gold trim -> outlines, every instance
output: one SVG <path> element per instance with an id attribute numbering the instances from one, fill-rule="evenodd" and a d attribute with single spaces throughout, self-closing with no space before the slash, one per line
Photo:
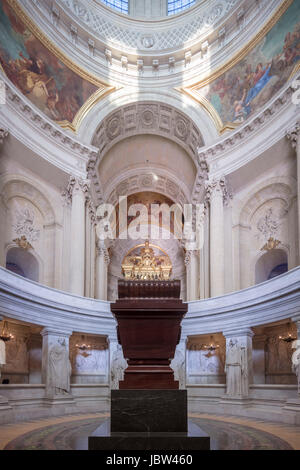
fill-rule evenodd
<path id="1" fill-rule="evenodd" d="M 227 131 L 233 130 L 237 128 L 241 123 L 233 123 L 229 122 L 223 123 L 223 122 L 219 114 L 216 110 L 206 98 L 197 91 L 199 90 L 194 90 L 187 88 L 182 88 L 176 88 L 176 90 L 186 94 L 191 97 L 201 105 L 209 115 L 213 121 L 216 128 L 219 134 L 221 135 Z"/>
<path id="2" fill-rule="evenodd" d="M 51 52 L 62 62 L 69 68 L 79 76 L 84 79 L 88 81 L 98 87 L 105 86 L 109 86 L 108 84 L 100 80 L 95 76 L 86 71 L 76 64 L 70 59 L 55 45 L 47 38 L 35 24 L 27 15 L 23 9 L 18 3 L 17 0 L 6 0 L 9 5 L 25 25 L 44 46 Z"/>
<path id="3" fill-rule="evenodd" d="M 175 88 L 176 90 L 189 96 L 201 105 L 209 115 L 213 121 L 218 133 L 222 135 L 224 133 L 228 131 L 233 130 L 240 126 L 241 123 L 237 123 L 229 122 L 223 123 L 222 119 L 217 111 L 205 97 L 199 93 L 199 89 L 203 88 L 214 81 L 241 61 L 266 35 L 274 27 L 281 17 L 292 4 L 294 0 L 285 0 L 278 8 L 270 20 L 268 20 L 258 34 L 253 38 L 226 63 L 219 67 L 211 74 L 205 78 L 195 83 L 195 84 L 184 87 Z M 288 81 L 295 75 L 300 68 L 300 61 L 295 67 Z"/>
<path id="4" fill-rule="evenodd" d="M 288 80 L 289 82 L 300 70 L 300 59 L 295 65 L 293 71 L 292 71 Z"/>
<path id="5" fill-rule="evenodd" d="M 122 87 L 111 86 L 102 81 L 79 66 L 70 59 L 55 45 L 48 39 L 27 15 L 23 9 L 18 3 L 17 0 L 7 0 L 7 2 L 17 16 L 38 40 L 66 66 L 81 78 L 98 87 L 98 90 L 95 91 L 81 107 L 74 118 L 72 123 L 66 120 L 62 121 L 52 121 L 66 129 L 71 130 L 76 134 L 82 122 L 92 108 L 103 98 L 110 93 Z M 5 73 L 2 67 L 1 68 L 5 75 Z"/>
<path id="6" fill-rule="evenodd" d="M 186 88 L 194 89 L 195 87 L 202 88 L 218 78 L 230 69 L 246 56 L 266 35 L 276 24 L 280 18 L 292 4 L 294 0 L 284 0 L 282 4 L 278 8 L 272 17 L 263 27 L 256 36 L 252 39 L 225 64 L 221 66 L 214 72 L 206 78 Z"/>
<path id="7" fill-rule="evenodd" d="M 63 128 L 70 130 L 77 133 L 80 126 L 82 122 L 93 107 L 103 98 L 111 92 L 116 90 L 116 87 L 107 87 L 109 88 L 102 87 L 95 92 L 91 96 L 83 105 L 79 110 L 74 118 L 72 123 L 66 120 L 62 121 L 57 121 L 55 122 Z"/>
<path id="8" fill-rule="evenodd" d="M 123 259 L 125 259 L 126 256 L 130 256 L 128 255 L 133 251 L 138 248 L 143 247 L 146 245 L 144 244 L 139 244 L 129 250 L 126 255 L 125 255 Z M 150 243 L 149 242 L 149 246 L 155 248 L 159 249 L 161 251 L 166 255 L 169 256 L 166 251 L 161 248 L 160 246 Z"/>

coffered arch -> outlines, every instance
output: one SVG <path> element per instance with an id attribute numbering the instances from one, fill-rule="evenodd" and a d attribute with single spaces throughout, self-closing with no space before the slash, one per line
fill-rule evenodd
<path id="1" fill-rule="evenodd" d="M 174 191 L 179 194 L 174 185 L 180 186 L 183 184 L 181 200 L 189 199 L 190 193 L 188 188 L 193 186 L 197 170 L 197 149 L 205 144 L 200 130 L 193 120 L 184 113 L 172 106 L 154 101 L 144 101 L 123 106 L 110 113 L 99 125 L 93 137 L 93 145 L 99 149 L 98 154 L 91 157 L 88 166 L 89 177 L 93 182 L 99 203 L 107 199 L 113 190 L 112 183 L 120 184 L 117 176 L 110 174 L 112 166 L 110 162 L 102 163 L 110 152 L 123 142 L 138 136 L 144 136 L 147 141 L 148 148 L 152 146 L 148 143 L 150 135 L 157 140 L 161 138 L 161 148 L 165 146 L 162 151 L 164 155 L 163 164 L 158 161 L 154 162 L 155 172 L 162 183 L 163 189 L 168 188 L 167 194 L 174 196 Z M 174 159 L 172 159 L 172 153 L 176 154 L 180 166 L 185 172 L 189 171 L 190 175 L 186 179 L 183 174 L 174 170 Z M 110 181 L 108 182 L 109 190 L 103 182 L 100 174 L 109 174 Z M 130 172 L 130 166 L 126 167 L 123 165 L 121 172 Z M 123 157 L 123 162 L 127 161 L 133 153 L 129 154 L 125 149 L 128 159 Z M 172 149 L 166 149 L 166 143 L 170 142 L 169 146 L 173 145 Z M 138 144 L 134 153 L 138 155 Z M 143 168 L 144 173 L 148 173 L 147 169 Z M 135 158 L 142 158 L 143 151 L 140 156 Z M 159 147 L 156 141 L 156 149 Z M 104 165 L 105 169 L 99 167 Z M 170 153 L 170 158 L 166 155 Z"/>

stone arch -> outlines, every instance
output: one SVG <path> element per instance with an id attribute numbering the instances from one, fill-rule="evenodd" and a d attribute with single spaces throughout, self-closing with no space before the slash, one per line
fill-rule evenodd
<path id="1" fill-rule="evenodd" d="M 60 225 L 56 222 L 61 219 L 61 209 L 54 210 L 54 205 L 43 186 L 37 182 L 21 175 L 4 175 L 0 181 L 0 188 L 2 196 L 1 201 L 9 222 L 3 234 L 3 239 L 1 248 L 2 256 L 2 264 L 5 266 L 7 255 L 12 248 L 26 251 L 36 259 L 39 266 L 38 271 L 38 281 L 51 287 L 56 287 L 55 270 L 56 259 L 53 255 Z M 26 226 L 26 212 L 30 219 L 30 223 Z M 29 245 L 24 246 L 24 235 Z M 33 239 L 30 235 L 34 232 L 37 234 Z M 22 259 L 27 255 L 23 254 Z"/>
<path id="2" fill-rule="evenodd" d="M 120 108 L 135 105 L 136 103 L 151 102 L 156 103 L 158 102 L 175 109 L 180 113 L 188 114 L 198 129 L 201 128 L 201 132 L 205 145 L 209 145 L 215 141 L 219 136 L 214 123 L 206 111 L 190 97 L 179 93 L 175 90 L 166 91 L 157 89 L 153 92 L 146 91 L 139 89 L 132 89 L 129 94 L 127 89 L 119 89 L 111 95 L 106 97 L 94 106 L 86 116 L 82 122 L 79 129 L 79 138 L 86 143 L 90 144 L 100 123 L 104 121 L 108 116 Z"/>
<path id="3" fill-rule="evenodd" d="M 11 175 L 8 177 L 3 179 L 0 184 L 0 190 L 2 197 L 3 202 L 7 208 L 8 200 L 14 197 L 21 197 L 28 200 L 29 202 L 33 203 L 42 214 L 44 218 L 47 225 L 50 225 L 54 223 L 56 219 L 54 210 L 52 205 L 49 201 L 49 197 L 45 196 L 45 192 L 43 188 L 39 188 L 39 186 L 36 182 L 24 177 L 20 175 Z"/>
<path id="4" fill-rule="evenodd" d="M 12 246 L 7 250 L 6 257 L 6 269 L 7 269 L 26 278 L 36 282 L 39 282 L 41 274 L 41 263 L 36 254 L 32 254 L 34 250 L 27 251 L 17 246 Z"/>
<path id="5" fill-rule="evenodd" d="M 282 248 L 274 249 L 267 252 L 261 255 L 255 263 L 255 284 L 263 282 L 270 279 L 270 275 L 273 269 L 280 265 L 286 264 L 287 266 L 288 261 L 287 250 Z"/>
<path id="6" fill-rule="evenodd" d="M 101 188 L 97 172 L 99 164 L 110 149 L 118 143 L 130 137 L 142 135 L 152 135 L 165 138 L 172 141 L 182 148 L 192 160 L 196 170 L 198 166 L 197 160 L 198 148 L 204 144 L 201 132 L 189 116 L 172 106 L 156 101 L 139 101 L 125 106 L 119 107 L 105 117 L 98 126 L 93 137 L 92 144 L 99 149 L 98 154 L 90 159 L 88 165 L 88 171 L 89 177 L 93 182 L 97 194 L 101 193 Z"/>
<path id="7" fill-rule="evenodd" d="M 284 222 L 288 216 L 296 196 L 296 189 L 294 179 L 289 177 L 274 177 L 253 187 L 246 197 L 240 202 L 235 210 L 234 217 L 234 221 L 239 227 L 239 257 L 240 281 L 240 288 L 245 288 L 256 283 L 256 268 L 258 260 L 262 257 L 262 250 L 268 238 L 272 236 L 280 242 L 278 248 L 285 252 L 290 264 L 291 246 L 291 235 L 287 230 L 288 224 Z M 274 223 L 274 232 L 270 231 L 267 227 L 269 222 Z M 269 218 L 269 221 L 264 222 L 264 218 Z"/>

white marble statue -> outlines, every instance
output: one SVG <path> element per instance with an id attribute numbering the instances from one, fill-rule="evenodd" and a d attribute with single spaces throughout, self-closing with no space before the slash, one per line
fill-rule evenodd
<path id="1" fill-rule="evenodd" d="M 179 380 L 179 387 L 180 389 L 184 389 L 186 385 L 186 381 L 185 360 L 185 356 L 183 352 L 179 349 L 176 349 L 175 355 L 173 360 L 171 362 L 171 367 L 174 371 L 175 380 Z"/>
<path id="2" fill-rule="evenodd" d="M 293 354 L 292 359 L 292 369 L 295 374 L 296 374 L 298 383 L 298 394 L 300 394 L 300 341 L 298 340 L 299 341 L 295 341 L 295 347 L 293 344 L 293 349 L 297 349 L 296 350 Z"/>
<path id="3" fill-rule="evenodd" d="M 6 364 L 6 352 L 5 343 L 4 341 L 0 339 L 0 370 L 2 366 Z"/>
<path id="4" fill-rule="evenodd" d="M 231 397 L 242 397 L 242 386 L 243 374 L 245 374 L 244 363 L 244 359 L 243 355 L 245 351 L 239 345 L 237 340 L 231 339 L 227 349 L 225 366 L 227 395 Z"/>
<path id="5" fill-rule="evenodd" d="M 49 354 L 49 386 L 53 391 L 55 395 L 69 394 L 70 389 L 71 364 L 69 358 L 69 353 L 66 347 L 65 338 L 60 338 L 62 339 L 58 339 L 58 343 L 51 347 Z"/>
<path id="6" fill-rule="evenodd" d="M 114 389 L 118 389 L 119 387 L 119 381 L 124 379 L 124 371 L 127 367 L 127 362 L 124 358 L 122 349 L 121 345 L 118 344 L 116 349 L 113 353 L 112 361 L 111 366 L 111 388 Z"/>

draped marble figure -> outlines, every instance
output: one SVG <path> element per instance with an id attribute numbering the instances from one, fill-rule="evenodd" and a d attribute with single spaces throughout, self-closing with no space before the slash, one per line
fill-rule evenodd
<path id="1" fill-rule="evenodd" d="M 296 350 L 293 354 L 293 356 L 292 361 L 293 359 L 292 368 L 293 372 L 296 374 L 298 383 L 298 394 L 300 394 L 300 343 L 298 347 Z"/>
<path id="2" fill-rule="evenodd" d="M 70 392 L 70 387 L 71 365 L 69 358 L 69 354 L 67 349 L 66 344 L 64 339 L 59 339 L 57 344 L 56 344 L 51 348 L 49 356 L 49 385 L 53 390 L 56 395 L 66 394 Z"/>
<path id="3" fill-rule="evenodd" d="M 6 364 L 6 355 L 5 344 L 3 340 L 0 340 L 0 367 Z"/>
<path id="4" fill-rule="evenodd" d="M 227 378 L 226 382 L 227 384 L 227 395 L 233 397 L 241 397 L 243 393 L 242 381 L 243 381 L 245 373 L 243 351 L 239 344 L 237 340 L 233 340 L 231 339 L 228 346 L 226 354 L 225 370 Z"/>
<path id="5" fill-rule="evenodd" d="M 111 388 L 114 389 L 118 389 L 119 387 L 119 381 L 124 379 L 124 372 L 128 365 L 127 362 L 124 358 L 123 353 L 122 346 L 118 344 L 116 349 L 113 354 L 111 368 Z"/>

